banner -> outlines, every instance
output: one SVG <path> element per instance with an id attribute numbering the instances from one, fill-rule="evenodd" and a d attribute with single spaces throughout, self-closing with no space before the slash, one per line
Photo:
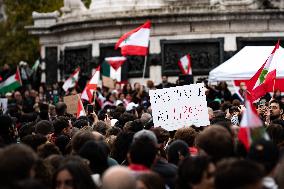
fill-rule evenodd
<path id="1" fill-rule="evenodd" d="M 205 89 L 204 84 L 200 83 L 201 84 L 195 84 L 175 87 L 162 89 L 152 90 L 149 91 L 151 105 L 154 125 L 156 127 L 160 126 L 165 129 L 169 131 L 176 130 L 183 127 L 194 125 L 198 127 L 202 126 L 206 126 L 210 124 L 205 93 Z"/>

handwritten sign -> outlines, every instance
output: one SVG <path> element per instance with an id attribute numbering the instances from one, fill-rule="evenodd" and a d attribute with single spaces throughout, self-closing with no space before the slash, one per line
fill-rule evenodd
<path id="1" fill-rule="evenodd" d="M 205 93 L 205 88 L 203 84 L 191 84 L 193 85 L 188 85 L 169 88 L 153 90 L 149 91 L 151 105 L 154 124 L 156 126 L 160 126 L 169 131 L 177 130 L 182 127 L 194 125 L 199 127 L 200 126 L 206 126 L 210 124 Z"/>
<path id="2" fill-rule="evenodd" d="M 71 114 L 75 114 L 77 113 L 78 99 L 78 95 L 71 95 L 69 96 L 65 96 L 63 100 L 64 102 L 65 104 L 66 102 L 67 108 L 67 112 Z"/>

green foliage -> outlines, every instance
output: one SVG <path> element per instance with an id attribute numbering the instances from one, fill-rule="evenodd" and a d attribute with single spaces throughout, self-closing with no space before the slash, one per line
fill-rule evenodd
<path id="1" fill-rule="evenodd" d="M 51 12 L 58 9 L 63 6 L 63 0 L 4 0 L 5 12 L 7 16 L 6 20 L 0 23 L 0 65 L 7 64 L 5 63 L 14 65 L 19 63 L 22 60 L 27 62 L 32 65 L 39 56 L 39 45 L 38 38 L 33 36 L 29 35 L 27 31 L 24 27 L 28 25 L 33 25 L 32 14 L 33 11 L 42 12 Z"/>
<path id="2" fill-rule="evenodd" d="M 88 9 L 91 3 L 91 0 L 82 0 L 82 1 L 85 5 Z"/>

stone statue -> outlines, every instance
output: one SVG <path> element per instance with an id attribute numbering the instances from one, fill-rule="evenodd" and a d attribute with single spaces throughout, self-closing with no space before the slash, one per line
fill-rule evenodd
<path id="1" fill-rule="evenodd" d="M 60 9 L 65 13 L 76 11 L 86 11 L 87 9 L 84 4 L 81 0 L 64 0 L 64 7 Z"/>
<path id="2" fill-rule="evenodd" d="M 259 8 L 264 0 L 210 0 L 210 6 L 220 7 L 218 8 L 223 9 L 230 9 L 239 8 L 243 9 L 246 8 L 251 9 L 255 9 Z"/>

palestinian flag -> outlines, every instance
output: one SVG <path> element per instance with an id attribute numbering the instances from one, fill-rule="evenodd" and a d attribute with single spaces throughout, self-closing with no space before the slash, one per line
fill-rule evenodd
<path id="1" fill-rule="evenodd" d="M 268 92 L 273 92 L 274 90 L 275 83 L 276 77 L 276 65 L 272 65 L 272 63 L 274 55 L 279 48 L 279 44 L 280 42 L 278 41 L 273 50 L 268 58 L 262 66 L 257 72 L 249 81 L 247 85 L 247 89 L 249 92 L 251 96 L 252 101 L 254 101 L 263 96 Z"/>
<path id="2" fill-rule="evenodd" d="M 123 82 L 127 81 L 127 66 L 123 63 L 127 60 L 126 59 L 125 57 L 113 57 L 111 58 L 106 58 L 104 62 L 102 64 L 102 77 L 103 83 L 104 85 L 104 80 L 109 79 L 114 80 L 119 83 L 123 83 Z"/>
<path id="3" fill-rule="evenodd" d="M 118 41 L 115 46 L 115 49 L 121 48 L 121 53 L 123 56 L 130 55 L 145 56 L 148 54 L 148 50 L 150 35 L 151 23 L 152 22 L 148 21 L 141 26 L 123 35 Z"/>
<path id="4" fill-rule="evenodd" d="M 63 88 L 65 92 L 70 88 L 71 88 L 75 87 L 79 79 L 80 67 L 78 67 L 71 75 L 64 83 L 62 87 Z"/>
<path id="5" fill-rule="evenodd" d="M 21 78 L 20 73 L 18 68 L 17 66 L 17 70 L 16 73 L 8 78 L 4 81 L 0 83 L 0 93 L 4 94 L 8 92 L 13 91 L 19 87 L 22 86 Z"/>
<path id="6" fill-rule="evenodd" d="M 246 109 L 244 112 L 240 125 L 240 129 L 238 134 L 238 138 L 241 143 L 243 143 L 243 144 L 248 151 L 253 141 L 254 140 L 262 138 L 270 139 L 269 138 L 267 134 L 266 134 L 264 126 L 263 128 L 263 123 L 259 117 L 255 109 L 252 104 L 248 99 L 245 103 Z"/>

